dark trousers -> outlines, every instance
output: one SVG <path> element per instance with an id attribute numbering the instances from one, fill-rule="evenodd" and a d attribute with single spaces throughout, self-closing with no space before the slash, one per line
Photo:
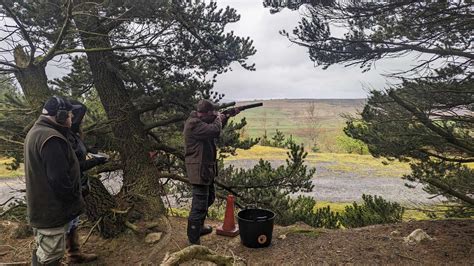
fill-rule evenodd
<path id="1" fill-rule="evenodd" d="M 199 222 L 203 223 L 207 215 L 208 209 L 215 201 L 215 191 L 214 182 L 209 185 L 192 185 L 192 204 L 191 209 L 188 220 L 192 222 Z"/>

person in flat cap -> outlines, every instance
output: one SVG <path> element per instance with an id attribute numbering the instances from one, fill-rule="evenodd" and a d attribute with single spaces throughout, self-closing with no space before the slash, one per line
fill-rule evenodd
<path id="1" fill-rule="evenodd" d="M 36 248 L 33 252 L 32 265 L 60 265 L 65 252 L 66 232 L 71 221 L 83 212 L 85 204 L 81 194 L 80 167 L 76 156 L 67 138 L 68 132 L 72 124 L 72 111 L 81 107 L 72 104 L 65 98 L 58 96 L 53 96 L 47 100 L 43 108 L 42 113 L 28 133 L 25 139 L 24 150 L 27 207 L 29 223 L 34 228 Z"/>
<path id="2" fill-rule="evenodd" d="M 213 203 L 215 199 L 215 195 L 214 180 L 217 176 L 217 150 L 215 141 L 220 135 L 223 125 L 226 121 L 226 116 L 218 112 L 215 104 L 208 100 L 204 99 L 199 101 L 196 107 L 196 111 L 191 112 L 190 117 L 186 120 L 183 133 L 185 141 L 185 163 L 187 176 L 192 187 L 192 204 L 190 213 L 188 218 L 187 233 L 188 239 L 190 244 L 200 244 L 200 236 L 208 234 L 212 232 L 212 227 L 203 225 L 207 215 L 208 209 Z"/>

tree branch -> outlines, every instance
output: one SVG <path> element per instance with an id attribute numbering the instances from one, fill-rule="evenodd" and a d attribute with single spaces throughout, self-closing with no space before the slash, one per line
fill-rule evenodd
<path id="1" fill-rule="evenodd" d="M 185 157 L 183 153 L 172 147 L 166 145 L 162 143 L 158 136 L 153 132 L 149 131 L 147 134 L 151 136 L 157 143 L 152 146 L 152 148 L 158 150 L 166 152 L 171 154 L 184 161 Z"/>
<path id="2" fill-rule="evenodd" d="M 220 61 L 221 57 L 219 55 L 216 51 L 214 46 L 210 45 L 207 41 L 198 34 L 193 28 L 189 26 L 187 21 L 177 12 L 173 12 L 173 13 L 176 17 L 178 22 L 193 36 L 201 43 L 211 51 L 211 52 L 218 61 L 219 67 L 223 67 Z"/>
<path id="3" fill-rule="evenodd" d="M 11 63 L 6 61 L 0 61 L 0 65 L 4 65 L 12 68 L 14 69 L 0 69 L 0 70 L 5 71 L 12 71 L 12 72 L 20 69 L 19 68 L 19 67 L 14 64 Z"/>
<path id="4" fill-rule="evenodd" d="M 451 158 L 440 155 L 426 150 L 422 150 L 422 152 L 430 156 L 432 156 L 445 161 L 463 163 L 469 163 L 474 162 L 474 158 L 466 158 L 468 159 L 462 158 Z"/>
<path id="5" fill-rule="evenodd" d="M 186 118 L 186 116 L 182 114 L 178 114 L 166 120 L 158 121 L 144 126 L 144 130 L 147 131 L 148 131 L 154 128 L 162 126 L 166 126 L 177 122 L 184 121 Z"/>
<path id="6" fill-rule="evenodd" d="M 439 180 L 431 178 L 427 178 L 429 179 L 423 179 L 428 183 L 436 187 L 450 195 L 451 195 L 471 205 L 472 206 L 474 206 L 474 199 L 465 194 L 458 192 Z"/>
<path id="7" fill-rule="evenodd" d="M 193 259 L 212 262 L 218 265 L 245 265 L 244 261 L 242 258 L 234 256 L 226 256 L 220 255 L 215 252 L 204 246 L 198 245 L 191 245 L 177 252 L 171 254 L 167 253 L 165 257 L 161 263 L 162 266 L 169 266 L 180 265 L 185 262 L 193 260 Z"/>
<path id="8" fill-rule="evenodd" d="M 469 154 L 474 154 L 474 148 L 468 143 L 464 143 L 458 140 L 454 135 L 449 132 L 447 132 L 439 127 L 433 124 L 431 120 L 422 112 L 420 111 L 414 106 L 406 102 L 397 95 L 394 90 L 389 90 L 388 94 L 391 98 L 401 106 L 417 117 L 420 122 L 428 128 L 442 137 L 448 142 L 458 147 Z"/>
<path id="9" fill-rule="evenodd" d="M 161 173 L 160 176 L 160 178 L 168 178 L 179 181 L 189 184 L 189 180 L 185 177 L 172 173 Z M 214 180 L 214 183 L 219 187 L 229 192 L 238 198 L 242 198 L 242 197 L 239 193 L 235 191 L 231 188 L 216 180 Z M 244 207 L 240 204 L 236 202 L 235 203 L 239 208 L 243 208 Z"/>
<path id="10" fill-rule="evenodd" d="M 56 54 L 55 54 L 59 47 L 61 46 L 65 36 L 70 24 L 71 19 L 72 7 L 72 0 L 68 0 L 66 10 L 66 17 L 58 37 L 56 41 L 46 54 L 42 59 L 38 61 L 38 64 L 43 64 L 47 62 L 53 58 Z"/>
<path id="11" fill-rule="evenodd" d="M 145 45 L 133 45 L 129 46 L 124 46 L 105 48 L 95 48 L 83 49 L 79 48 L 75 49 L 68 49 L 56 51 L 54 54 L 54 56 L 65 54 L 77 53 L 102 52 L 112 51 L 123 50 L 137 49 L 144 48 L 147 46 Z"/>
<path id="12" fill-rule="evenodd" d="M 158 108 L 159 107 L 163 106 L 163 103 L 161 102 L 156 102 L 156 103 L 146 106 L 140 109 L 137 108 L 136 112 L 137 114 L 141 114 L 149 111 L 152 111 Z"/>
<path id="13" fill-rule="evenodd" d="M 5 10 L 15 22 L 18 26 L 23 36 L 28 43 L 30 47 L 30 55 L 29 60 L 27 66 L 33 63 L 34 57 L 34 56 L 36 49 L 26 29 L 18 18 L 10 8 L 6 5 L 4 0 L 0 0 L 0 2 Z"/>

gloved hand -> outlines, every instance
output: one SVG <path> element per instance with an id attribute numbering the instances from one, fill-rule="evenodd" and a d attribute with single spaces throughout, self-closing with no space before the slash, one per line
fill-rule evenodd
<path id="1" fill-rule="evenodd" d="M 99 151 L 97 147 L 88 147 L 87 150 L 88 152 L 93 154 L 97 154 Z"/>
<path id="2" fill-rule="evenodd" d="M 94 159 L 97 164 L 98 165 L 105 164 L 108 160 L 108 158 L 106 157 L 95 157 Z"/>
<path id="3" fill-rule="evenodd" d="M 218 115 L 218 116 L 222 122 L 223 121 L 228 118 L 227 117 L 225 114 L 219 112 Z"/>

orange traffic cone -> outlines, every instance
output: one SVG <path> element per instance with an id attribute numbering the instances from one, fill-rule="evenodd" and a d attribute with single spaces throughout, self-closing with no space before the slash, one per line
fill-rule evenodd
<path id="1" fill-rule="evenodd" d="M 216 230 L 216 234 L 221 235 L 234 237 L 239 234 L 239 231 L 238 226 L 235 225 L 234 212 L 234 196 L 232 195 L 228 195 L 226 201 L 226 210 L 223 225 L 217 228 Z"/>

